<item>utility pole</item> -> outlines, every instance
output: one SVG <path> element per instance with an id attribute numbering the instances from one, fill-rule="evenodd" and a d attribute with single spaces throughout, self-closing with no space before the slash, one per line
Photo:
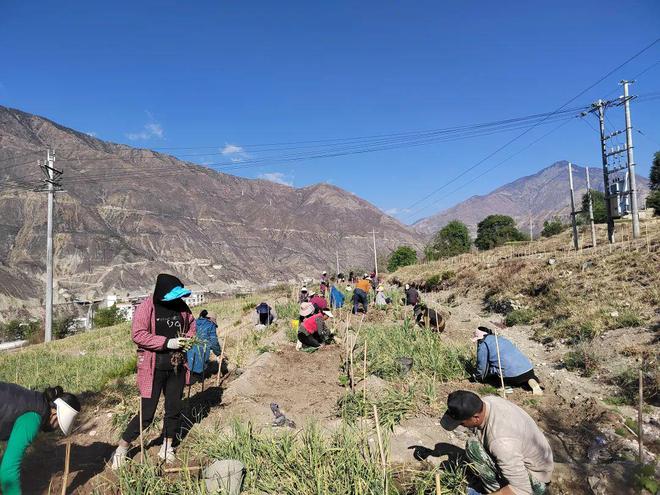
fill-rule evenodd
<path id="1" fill-rule="evenodd" d="M 633 238 L 640 238 L 640 232 L 639 217 L 638 208 L 636 187 L 635 166 L 633 152 L 632 131 L 630 109 L 630 100 L 632 99 L 629 95 L 629 84 L 634 81 L 621 80 L 624 90 L 623 101 L 624 101 L 626 144 L 630 202 L 631 206 L 632 224 Z"/>
<path id="2" fill-rule="evenodd" d="M 589 167 L 585 165 L 586 177 L 587 190 L 588 204 L 588 210 L 591 229 L 592 247 L 596 247 L 596 233 L 594 221 L 593 211 L 592 196 L 590 182 Z"/>
<path id="3" fill-rule="evenodd" d="M 378 277 L 378 266 L 377 257 L 376 242 L 375 233 L 376 235 L 375 229 L 372 230 L 373 240 L 374 260 L 374 265 L 375 269 L 374 269 L 376 277 L 377 279 Z"/>
<path id="4" fill-rule="evenodd" d="M 533 225 L 532 220 L 531 213 L 528 214 L 529 220 L 529 226 L 530 238 L 530 242 L 534 240 L 533 237 Z"/>
<path id="5" fill-rule="evenodd" d="M 573 238 L 574 246 L 576 251 L 579 249 L 577 228 L 575 206 L 575 202 L 574 191 L 572 171 L 572 166 L 571 162 L 568 163 L 569 181 L 570 192 L 571 206 L 571 216 L 572 222 Z"/>
<path id="6" fill-rule="evenodd" d="M 608 158 L 606 146 L 606 141 L 610 136 L 605 136 L 605 131 L 604 112 L 605 106 L 609 103 L 602 100 L 599 100 L 592 105 L 592 109 L 596 110 L 598 114 L 601 146 L 601 155 L 604 180 L 604 197 L 606 206 L 608 237 L 608 241 L 610 244 L 614 243 L 614 220 L 612 216 L 610 200 L 609 170 L 608 165 Z"/>
<path id="7" fill-rule="evenodd" d="M 53 298 L 53 225 L 54 195 L 55 191 L 60 185 L 59 180 L 62 174 L 62 172 L 54 168 L 55 156 L 51 150 L 47 149 L 46 159 L 45 163 L 41 167 L 44 174 L 44 182 L 46 186 L 45 190 L 48 194 L 47 199 L 47 233 L 46 256 L 46 283 L 45 334 L 44 338 L 45 342 L 50 342 L 52 338 Z"/>
<path id="8" fill-rule="evenodd" d="M 336 275 L 338 276 L 340 272 L 339 271 L 339 259 L 338 250 L 336 250 Z"/>

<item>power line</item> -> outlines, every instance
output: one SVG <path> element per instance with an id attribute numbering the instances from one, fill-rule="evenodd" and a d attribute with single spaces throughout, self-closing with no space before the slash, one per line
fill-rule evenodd
<path id="1" fill-rule="evenodd" d="M 477 162 L 446 183 L 432 191 L 421 199 L 415 202 L 407 208 L 409 210 L 421 203 L 424 202 L 437 193 L 483 163 L 490 158 L 516 141 L 521 138 L 542 123 L 544 119 L 539 122 L 534 124 L 515 137 L 508 141 L 493 152 Z M 660 41 L 660 38 L 657 39 L 630 57 L 590 85 L 568 100 L 549 115 L 546 119 L 563 109 L 578 98 L 586 93 L 607 78 L 636 58 L 651 48 Z"/>

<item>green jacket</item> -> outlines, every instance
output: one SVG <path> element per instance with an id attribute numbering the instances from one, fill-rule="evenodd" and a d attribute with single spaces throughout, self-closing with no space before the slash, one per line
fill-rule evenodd
<path id="1" fill-rule="evenodd" d="M 21 495 L 20 475 L 22 459 L 27 448 L 31 444 L 38 433 L 42 422 L 41 416 L 35 412 L 27 412 L 18 417 L 15 422 L 8 440 L 6 449 L 3 455 L 0 465 L 0 484 L 1 492 L 5 495 Z"/>

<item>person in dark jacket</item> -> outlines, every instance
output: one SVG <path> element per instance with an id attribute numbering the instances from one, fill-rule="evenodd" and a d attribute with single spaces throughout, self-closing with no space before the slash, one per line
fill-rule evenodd
<path id="1" fill-rule="evenodd" d="M 140 424 L 140 415 L 136 414 L 129 423 L 112 458 L 112 469 L 118 469 L 125 461 L 132 441 L 152 423 L 161 393 L 165 394 L 165 409 L 163 425 L 163 443 L 158 456 L 168 464 L 176 460 L 173 447 L 173 441 L 180 428 L 183 389 L 190 380 L 190 372 L 186 359 L 185 351 L 190 347 L 191 338 L 196 335 L 196 321 L 187 305 L 182 298 L 189 296 L 190 292 L 177 277 L 167 274 L 158 274 L 153 295 L 146 299 L 136 308 L 133 318 L 131 332 L 132 339 L 138 345 L 137 380 L 141 398 L 142 414 L 142 424 Z"/>
<path id="2" fill-rule="evenodd" d="M 215 315 L 209 313 L 205 308 L 200 313 L 199 317 L 196 321 L 196 334 L 197 338 L 200 342 L 187 351 L 187 360 L 194 379 L 198 381 L 210 370 L 211 361 L 210 363 L 211 351 L 218 359 L 221 354 L 221 347 L 217 335 L 217 323 Z M 213 374 L 216 371 L 212 370 Z"/>
<path id="3" fill-rule="evenodd" d="M 445 327 L 445 321 L 442 314 L 433 309 L 428 307 L 424 304 L 419 303 L 414 306 L 414 314 L 416 322 L 420 327 L 429 329 L 435 332 L 440 333 L 444 331 Z"/>
<path id="4" fill-rule="evenodd" d="M 0 466 L 0 484 L 1 492 L 5 495 L 18 495 L 22 494 L 20 482 L 21 466 L 26 450 L 32 443 L 40 431 L 51 431 L 59 427 L 63 435 L 68 435 L 72 432 L 74 422 L 81 409 L 80 402 L 75 395 L 63 392 L 62 387 L 47 388 L 43 393 L 30 390 L 15 384 L 0 382 L 0 441 L 7 442 Z"/>
<path id="5" fill-rule="evenodd" d="M 303 286 L 300 291 L 299 295 L 298 302 L 299 303 L 307 302 L 309 298 L 308 290 L 306 286 Z"/>
<path id="6" fill-rule="evenodd" d="M 275 310 L 266 302 L 262 302 L 255 308 L 255 312 L 253 315 L 253 323 L 258 326 L 261 325 L 268 326 L 274 323 L 277 319 L 277 314 Z"/>
<path id="7" fill-rule="evenodd" d="M 480 381 L 486 381 L 499 386 L 501 382 L 499 365 L 501 364 L 502 373 L 505 385 L 516 386 L 528 386 L 532 391 L 534 395 L 544 395 L 531 362 L 511 341 L 501 336 L 496 336 L 488 327 L 480 326 L 474 333 L 472 341 L 477 343 L 477 358 L 475 378 Z M 498 358 L 498 346 L 499 348 L 499 361 Z"/>
<path id="8" fill-rule="evenodd" d="M 408 284 L 405 284 L 405 293 L 404 304 L 414 306 L 420 303 L 420 297 L 419 292 Z"/>

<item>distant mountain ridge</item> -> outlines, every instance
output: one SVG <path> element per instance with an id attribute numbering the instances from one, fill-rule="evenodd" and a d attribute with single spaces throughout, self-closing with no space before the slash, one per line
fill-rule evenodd
<path id="1" fill-rule="evenodd" d="M 463 221 L 469 228 L 472 234 L 476 234 L 476 225 L 489 214 L 502 214 L 512 216 L 522 232 L 528 233 L 531 222 L 534 233 L 540 232 L 543 227 L 543 222 L 557 216 L 569 219 L 570 211 L 570 197 L 568 179 L 568 161 L 559 161 L 530 176 L 523 177 L 500 187 L 486 195 L 474 196 L 450 208 L 415 222 L 412 226 L 420 233 L 427 236 L 436 232 L 453 219 Z M 579 210 L 582 196 L 586 191 L 586 168 L 573 165 L 573 171 L 576 203 Z M 603 176 L 601 168 L 590 168 L 591 187 L 603 191 Z M 637 175 L 638 197 L 641 205 L 648 192 L 648 179 Z"/>
<path id="2" fill-rule="evenodd" d="M 112 292 L 149 291 L 158 272 L 170 272 L 178 275 L 188 284 L 217 292 L 309 277 L 334 268 L 338 252 L 341 270 L 351 267 L 371 268 L 374 262 L 369 232 L 375 228 L 379 253 L 386 253 L 401 244 L 421 247 L 421 236 L 361 198 L 332 185 L 318 184 L 298 189 L 264 180 L 253 180 L 222 173 L 149 150 L 106 142 L 34 115 L 0 106 L 0 208 L 3 213 L 0 225 L 0 309 L 25 304 L 36 304 L 43 296 L 45 270 L 46 196 L 29 188 L 41 179 L 36 163 L 48 145 L 57 152 L 56 168 L 64 168 L 63 185 L 66 192 L 56 194 L 54 227 L 56 298 L 59 302 L 78 297 L 96 297 Z"/>

